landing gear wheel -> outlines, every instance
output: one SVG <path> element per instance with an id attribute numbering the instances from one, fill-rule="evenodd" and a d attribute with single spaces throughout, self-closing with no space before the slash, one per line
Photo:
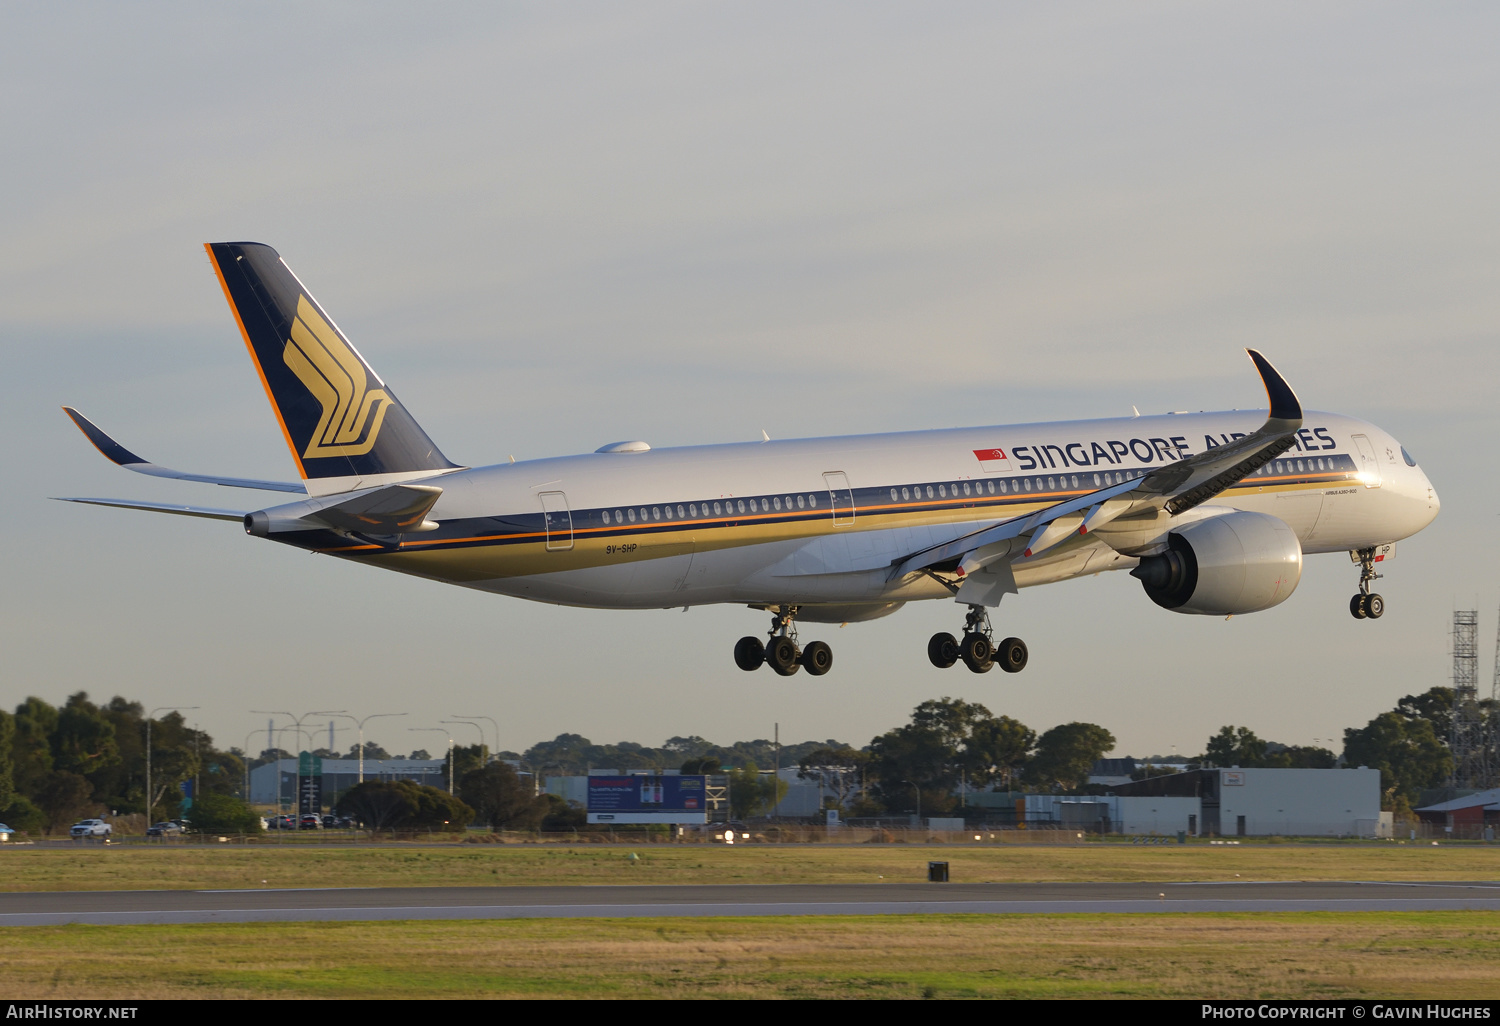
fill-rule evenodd
<path id="1" fill-rule="evenodd" d="M 746 671 L 752 671 L 758 669 L 765 660 L 765 647 L 757 637 L 747 636 L 741 638 L 736 644 L 734 650 L 734 659 L 739 668 Z"/>
<path id="2" fill-rule="evenodd" d="M 771 639 L 766 648 L 765 660 L 778 675 L 790 676 L 798 672 L 800 665 L 798 661 L 799 654 L 796 644 L 788 637 L 783 636 Z"/>
<path id="3" fill-rule="evenodd" d="M 1014 637 L 1008 637 L 1001 641 L 995 650 L 994 660 L 1004 672 L 1013 673 L 1020 672 L 1027 664 L 1029 656 L 1027 647 L 1021 639 Z"/>
<path id="4" fill-rule="evenodd" d="M 966 634 L 960 645 L 960 654 L 965 664 L 972 672 L 979 673 L 987 672 L 993 667 L 991 643 L 986 635 L 975 632 Z"/>
<path id="5" fill-rule="evenodd" d="M 1371 594 L 1365 597 L 1364 608 L 1366 617 L 1370 619 L 1377 619 L 1383 615 L 1384 607 L 1383 598 L 1378 594 Z"/>
<path id="6" fill-rule="evenodd" d="M 806 668 L 810 675 L 819 676 L 825 674 L 832 666 L 833 658 L 830 646 L 820 641 L 813 641 L 803 651 L 800 658 L 801 665 Z"/>
<path id="7" fill-rule="evenodd" d="M 1351 597 L 1349 606 L 1351 615 L 1357 619 L 1365 619 L 1368 615 L 1366 608 L 1366 602 L 1367 596 L 1361 594 L 1357 594 Z"/>
<path id="8" fill-rule="evenodd" d="M 944 632 L 933 635 L 928 644 L 928 655 L 931 662 L 936 668 L 949 668 L 959 659 L 958 641 L 951 634 Z"/>

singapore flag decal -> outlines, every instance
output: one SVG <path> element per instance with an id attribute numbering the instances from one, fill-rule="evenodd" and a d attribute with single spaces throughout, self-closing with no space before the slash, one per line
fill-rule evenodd
<path id="1" fill-rule="evenodd" d="M 999 448 L 972 450 L 978 460 L 984 473 L 999 473 L 1010 472 L 1012 467 L 1004 451 Z"/>

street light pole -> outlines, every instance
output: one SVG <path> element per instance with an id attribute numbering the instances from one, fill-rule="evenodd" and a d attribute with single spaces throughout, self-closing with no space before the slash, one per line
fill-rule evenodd
<path id="1" fill-rule="evenodd" d="M 465 719 L 456 719 L 449 721 L 439 721 L 445 724 L 462 723 L 467 725 L 474 726 L 480 737 L 479 750 L 481 768 L 485 765 L 484 750 L 485 745 L 482 727 L 478 723 Z M 453 768 L 450 759 L 450 778 L 452 775 Z"/>
<path id="2" fill-rule="evenodd" d="M 370 714 L 362 719 L 358 719 L 346 713 L 337 714 L 344 718 L 348 718 L 355 721 L 358 727 L 358 746 L 359 750 L 358 765 L 358 783 L 363 783 L 363 770 L 365 750 L 364 739 L 364 723 L 373 718 L 407 716 L 406 712 L 400 713 L 384 713 Z"/>
<path id="3" fill-rule="evenodd" d="M 313 716 L 342 714 L 344 710 L 330 711 L 314 711 L 306 713 L 302 717 L 297 717 L 286 711 L 252 710 L 251 713 L 269 715 L 283 715 L 294 722 L 299 732 L 299 738 L 302 731 L 302 721 Z M 300 778 L 300 757 L 297 762 L 294 778 L 294 805 L 296 809 L 296 814 L 300 817 Z M 278 807 L 279 805 L 279 785 L 278 787 Z M 300 830 L 300 818 L 297 825 Z"/>
<path id="4" fill-rule="evenodd" d="M 152 811 L 154 804 L 152 793 L 151 740 L 151 730 L 152 718 L 156 712 L 168 709 L 176 711 L 191 710 L 196 710 L 201 707 L 187 707 L 163 706 L 152 710 L 146 718 L 146 825 L 149 830 L 152 820 Z"/>
<path id="5" fill-rule="evenodd" d="M 486 720 L 494 727 L 495 735 L 495 745 L 491 752 L 492 758 L 497 756 L 499 749 L 499 733 L 498 724 L 493 718 L 486 716 L 472 715 L 452 714 L 456 720 Z"/>

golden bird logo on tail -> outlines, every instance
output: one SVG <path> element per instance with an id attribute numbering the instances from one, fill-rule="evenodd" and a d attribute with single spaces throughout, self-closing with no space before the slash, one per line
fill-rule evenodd
<path id="1" fill-rule="evenodd" d="M 322 413 L 303 456 L 309 458 L 362 455 L 370 452 L 375 444 L 385 415 L 392 402 L 382 389 L 367 389 L 367 371 L 361 359 L 304 295 L 299 297 L 296 317 L 283 350 L 284 362 L 322 406 Z"/>

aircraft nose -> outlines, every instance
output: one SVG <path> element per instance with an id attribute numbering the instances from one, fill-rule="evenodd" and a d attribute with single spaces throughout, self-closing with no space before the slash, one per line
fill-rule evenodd
<path id="1" fill-rule="evenodd" d="M 1441 505 L 1440 499 L 1430 481 L 1422 470 L 1414 468 L 1414 480 L 1410 495 L 1418 509 L 1417 515 L 1422 519 L 1421 527 L 1425 527 L 1433 521 L 1439 513 Z"/>

